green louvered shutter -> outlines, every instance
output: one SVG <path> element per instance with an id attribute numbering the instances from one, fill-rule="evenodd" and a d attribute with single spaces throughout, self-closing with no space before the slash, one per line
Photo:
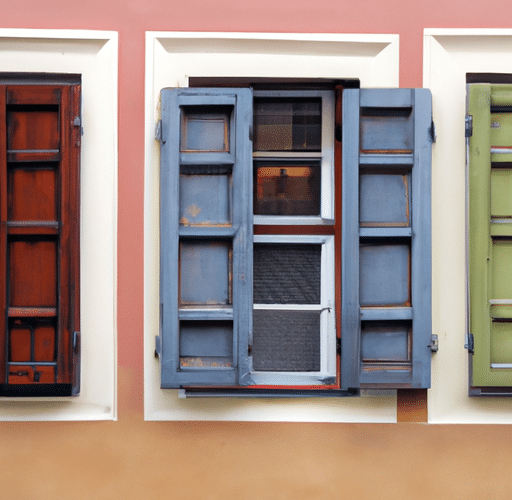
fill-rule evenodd
<path id="1" fill-rule="evenodd" d="M 177 388 L 187 386 L 219 386 L 244 385 L 251 366 L 248 348 L 252 325 L 252 145 L 250 134 L 252 119 L 252 93 L 250 89 L 194 89 L 162 89 L 161 169 L 160 258 L 161 333 L 156 343 L 161 362 L 161 388 Z"/>
<path id="2" fill-rule="evenodd" d="M 431 95 L 429 89 L 345 89 L 343 96 L 342 277 L 342 389 L 366 384 L 370 386 L 424 388 L 430 387 L 431 333 L 431 161 L 432 124 Z"/>
<path id="3" fill-rule="evenodd" d="M 469 209 L 469 309 L 470 313 L 469 332 L 474 353 L 470 359 L 472 395 L 503 394 L 508 392 L 507 388 L 512 387 L 512 85 L 473 84 L 469 86 L 469 106 L 468 113 L 472 118 L 472 134 L 469 140 L 469 171 L 468 175 L 469 193 L 468 197 Z"/>

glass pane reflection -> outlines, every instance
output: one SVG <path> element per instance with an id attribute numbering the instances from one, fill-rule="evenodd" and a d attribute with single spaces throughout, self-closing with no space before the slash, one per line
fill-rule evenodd
<path id="1" fill-rule="evenodd" d="M 321 99 L 296 99 L 292 100 L 286 99 L 255 99 L 254 106 L 254 151 L 321 151 Z"/>
<path id="2" fill-rule="evenodd" d="M 320 212 L 320 167 L 318 163 L 310 164 L 279 164 L 275 162 L 271 164 L 255 164 L 255 173 L 254 215 L 305 215 L 318 216 Z"/>

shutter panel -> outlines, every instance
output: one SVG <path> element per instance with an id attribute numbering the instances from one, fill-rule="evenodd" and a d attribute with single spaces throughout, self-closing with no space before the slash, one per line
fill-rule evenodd
<path id="1" fill-rule="evenodd" d="M 4 284 L 0 292 L 0 305 L 3 318 L 0 339 L 2 348 L 1 393 L 5 395 L 64 395 L 77 394 L 79 390 L 78 356 L 79 304 L 79 199 L 79 160 L 80 128 L 74 120 L 80 120 L 80 85 L 0 85 L 0 106 L 2 135 L 8 139 L 0 144 L 0 267 Z"/>
<path id="2" fill-rule="evenodd" d="M 247 384 L 252 362 L 248 354 L 252 328 L 252 144 L 250 136 L 252 121 L 252 91 L 248 89 L 165 89 L 161 91 L 162 111 L 161 180 L 161 333 L 160 338 L 161 388 L 176 388 L 184 386 L 222 386 Z"/>
<path id="3" fill-rule="evenodd" d="M 432 117 L 430 92 L 426 89 L 346 89 L 343 93 L 343 106 L 342 269 L 342 389 L 368 384 L 372 386 L 426 388 L 430 386 L 431 296 L 431 236 L 430 232 L 431 152 Z"/>
<path id="4" fill-rule="evenodd" d="M 477 84 L 469 86 L 469 113 L 473 118 L 473 133 L 469 140 L 469 270 L 469 293 L 470 331 L 474 339 L 474 353 L 471 359 L 472 378 L 471 386 L 490 389 L 475 389 L 470 393 L 476 395 L 508 392 L 499 388 L 512 387 L 512 267 L 509 262 L 512 257 L 512 200 L 511 196 L 512 162 L 512 85 L 490 85 Z"/>

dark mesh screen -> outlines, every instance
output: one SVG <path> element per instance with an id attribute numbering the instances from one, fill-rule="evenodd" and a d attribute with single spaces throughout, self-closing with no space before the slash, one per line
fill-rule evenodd
<path id="1" fill-rule="evenodd" d="M 321 245 L 305 244 L 254 244 L 254 304 L 320 304 L 320 297 Z"/>
<path id="2" fill-rule="evenodd" d="M 283 311 L 253 310 L 254 327 L 253 344 L 253 366 L 255 371 L 285 371 L 296 372 L 320 370 L 320 314 L 316 311 Z"/>

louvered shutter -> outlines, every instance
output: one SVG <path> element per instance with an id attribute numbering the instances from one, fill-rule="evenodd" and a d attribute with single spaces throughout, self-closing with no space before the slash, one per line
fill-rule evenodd
<path id="1" fill-rule="evenodd" d="M 0 376 L 2 395 L 62 395 L 77 394 L 79 389 L 79 185 L 80 117 L 80 85 L 0 85 L 0 135 L 8 140 L 0 142 L 0 267 L 1 271 L 0 304 L 3 320 L 0 327 L 0 342 L 2 349 Z"/>
<path id="2" fill-rule="evenodd" d="M 251 370 L 251 362 L 248 351 L 252 327 L 252 143 L 250 136 L 252 121 L 252 93 L 250 89 L 165 89 L 161 91 L 162 119 L 161 156 L 161 207 L 160 218 L 161 240 L 161 330 L 157 348 L 161 357 L 161 388 L 175 388 L 185 386 L 215 386 L 244 385 Z"/>
<path id="3" fill-rule="evenodd" d="M 472 358 L 472 386 L 495 389 L 476 389 L 475 394 L 504 392 L 504 387 L 512 387 L 512 179 L 512 85 L 496 85 L 474 84 L 469 86 L 469 113 L 472 117 L 473 128 L 469 143 L 469 249 L 470 331 L 474 339 L 474 354 Z"/>
<path id="4" fill-rule="evenodd" d="M 426 388 L 430 386 L 431 330 L 431 146 L 432 128 L 431 95 L 427 89 L 345 89 L 343 95 L 342 153 L 343 157 L 342 214 L 342 389 L 368 384 L 372 386 Z"/>

